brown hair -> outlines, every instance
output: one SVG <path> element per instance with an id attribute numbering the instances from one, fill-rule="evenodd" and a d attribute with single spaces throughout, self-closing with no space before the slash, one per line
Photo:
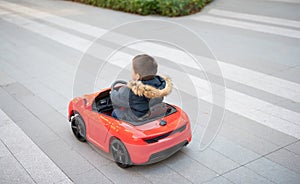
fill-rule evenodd
<path id="1" fill-rule="evenodd" d="M 147 80 L 151 79 L 156 75 L 157 71 L 157 67 L 158 67 L 157 63 L 154 59 L 154 58 L 150 56 L 145 54 L 141 54 L 134 57 L 132 61 L 133 67 L 134 72 L 140 75 L 142 79 L 143 80 Z"/>

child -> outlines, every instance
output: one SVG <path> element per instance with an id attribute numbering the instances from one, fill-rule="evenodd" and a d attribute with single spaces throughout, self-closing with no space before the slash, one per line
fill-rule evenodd
<path id="1" fill-rule="evenodd" d="M 132 61 L 132 80 L 126 85 L 128 86 L 120 87 L 118 91 L 114 90 L 111 94 L 111 98 L 114 108 L 112 116 L 119 119 L 130 121 L 142 120 L 146 118 L 150 115 L 149 111 L 150 107 L 163 101 L 163 97 L 167 95 L 171 92 L 172 87 L 172 83 L 170 78 L 156 75 L 158 66 L 156 62 L 152 57 L 145 54 L 135 56 Z"/>

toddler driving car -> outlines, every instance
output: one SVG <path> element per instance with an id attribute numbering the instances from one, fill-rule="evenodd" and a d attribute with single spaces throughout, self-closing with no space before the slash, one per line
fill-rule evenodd
<path id="1" fill-rule="evenodd" d="M 157 76 L 157 71 L 158 65 L 154 58 L 150 56 L 145 54 L 141 54 L 134 57 L 132 61 L 132 80 L 125 86 L 120 87 L 119 90 L 112 90 L 110 95 L 114 109 L 111 115 L 115 118 L 129 121 L 133 121 L 142 120 L 146 118 L 150 115 L 150 107 L 162 102 L 164 97 L 170 93 L 172 89 L 172 83 L 170 78 L 158 75 Z"/>

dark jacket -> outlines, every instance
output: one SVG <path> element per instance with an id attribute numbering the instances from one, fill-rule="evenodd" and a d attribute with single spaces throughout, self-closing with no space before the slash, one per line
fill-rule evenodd
<path id="1" fill-rule="evenodd" d="M 150 106 L 152 106 L 163 101 L 163 97 L 167 95 L 171 92 L 172 87 L 172 83 L 169 77 L 155 76 L 153 79 L 149 80 L 135 81 L 131 81 L 125 86 L 121 87 L 118 91 L 114 90 L 111 94 L 111 99 L 114 106 L 114 111 L 119 119 L 130 120 L 128 121 L 133 121 L 137 118 L 140 118 L 144 116 L 149 112 Z"/>

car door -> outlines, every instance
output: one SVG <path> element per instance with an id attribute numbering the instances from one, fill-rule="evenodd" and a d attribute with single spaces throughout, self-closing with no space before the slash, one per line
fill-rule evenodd
<path id="1" fill-rule="evenodd" d="M 102 114 L 92 110 L 93 111 L 89 111 L 87 115 L 89 123 L 88 132 L 89 141 L 101 148 L 104 149 L 104 144 L 106 140 L 107 135 L 110 128 L 110 122 L 107 120 L 106 115 Z"/>

